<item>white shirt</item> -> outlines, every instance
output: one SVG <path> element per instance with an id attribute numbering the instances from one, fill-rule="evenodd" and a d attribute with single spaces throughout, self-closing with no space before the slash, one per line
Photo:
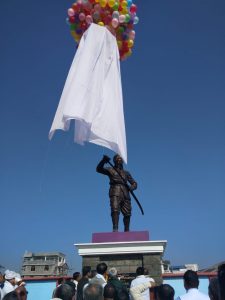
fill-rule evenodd
<path id="1" fill-rule="evenodd" d="M 192 288 L 188 290 L 187 293 L 183 295 L 178 297 L 177 300 L 210 300 L 209 296 L 201 292 L 196 288 Z"/>
<path id="2" fill-rule="evenodd" d="M 154 279 L 153 278 L 145 277 L 145 275 L 141 275 L 137 276 L 134 280 L 132 280 L 130 288 L 137 286 L 141 284 L 146 283 L 150 281 L 154 282 Z M 146 290 L 141 293 L 142 297 L 143 300 L 149 300 L 150 298 L 149 288 L 146 289 Z"/>
<path id="3" fill-rule="evenodd" d="M 6 280 L 4 283 L 4 286 L 1 290 L 0 288 L 1 292 L 0 290 L 1 294 L 1 298 L 2 300 L 4 296 L 9 293 L 13 291 L 15 288 L 10 282 Z"/>

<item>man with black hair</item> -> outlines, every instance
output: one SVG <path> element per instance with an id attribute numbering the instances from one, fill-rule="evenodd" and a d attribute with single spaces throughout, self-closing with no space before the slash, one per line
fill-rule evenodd
<path id="1" fill-rule="evenodd" d="M 152 285 L 150 284 L 153 283 L 154 284 L 155 282 L 153 278 L 147 277 L 144 274 L 146 273 L 146 269 L 143 267 L 139 267 L 136 269 L 136 273 L 137 277 L 133 280 L 132 280 L 130 288 L 131 288 L 131 295 L 133 298 L 137 297 L 133 295 L 137 292 L 138 294 L 140 290 L 136 291 L 135 287 L 140 286 L 143 284 L 145 285 L 141 288 L 143 288 L 141 291 L 141 296 L 143 300 L 149 300 L 150 298 L 150 294 L 149 289 Z M 132 292 L 133 290 L 133 294 L 132 296 Z"/>
<path id="2" fill-rule="evenodd" d="M 88 284 L 86 288 L 84 290 L 84 300 L 103 300 L 103 289 L 102 285 L 98 284 L 91 283 L 89 284 Z"/>
<path id="3" fill-rule="evenodd" d="M 168 284 L 162 284 L 154 289 L 156 289 L 156 299 L 159 300 L 174 300 L 175 291 L 174 291 L 173 287 Z"/>
<path id="4" fill-rule="evenodd" d="M 187 293 L 183 295 L 178 297 L 177 300 L 207 300 L 211 299 L 207 295 L 203 293 L 198 290 L 199 282 L 199 280 L 197 272 L 190 270 L 189 270 L 185 272 L 183 276 L 184 284 L 184 288 L 186 289 Z"/>
<path id="5" fill-rule="evenodd" d="M 84 266 L 82 269 L 82 277 L 79 281 L 77 287 L 77 289 L 76 300 L 83 300 L 83 289 L 85 285 L 89 283 L 89 279 L 91 275 L 91 267 L 89 266 Z"/>
<path id="6" fill-rule="evenodd" d="M 80 279 L 81 279 L 81 275 L 80 272 L 77 272 L 73 273 L 73 280 L 72 281 L 75 285 L 75 290 L 77 290 L 77 286 Z"/>
<path id="7" fill-rule="evenodd" d="M 97 273 L 90 281 L 90 283 L 95 284 L 97 284 L 102 285 L 103 289 L 104 287 L 107 283 L 106 279 L 107 277 L 107 267 L 106 263 L 102 262 L 103 263 L 99 263 L 96 268 Z"/>
<path id="8" fill-rule="evenodd" d="M 107 283 L 104 288 L 103 297 L 104 295 L 104 300 L 114 300 L 116 296 L 116 291 L 115 287 L 111 284 Z"/>
<path id="9" fill-rule="evenodd" d="M 129 231 L 130 220 L 131 214 L 131 200 L 129 190 L 134 190 L 137 188 L 137 184 L 129 172 L 123 169 L 123 161 L 121 156 L 117 154 L 113 157 L 114 167 L 108 167 L 106 168 L 103 166 L 111 160 L 108 156 L 104 155 L 102 159 L 97 166 L 96 170 L 97 172 L 108 176 L 110 180 L 110 188 L 109 193 L 111 210 L 111 214 L 113 226 L 113 231 L 116 232 L 118 231 L 119 217 L 121 211 L 123 215 L 124 229 L 125 232 Z M 131 185 L 128 187 L 128 183 Z"/>
<path id="10" fill-rule="evenodd" d="M 74 287 L 72 285 L 65 283 L 66 284 L 61 284 L 56 290 L 55 294 L 55 298 L 59 298 L 63 300 L 75 300 L 75 294 Z"/>

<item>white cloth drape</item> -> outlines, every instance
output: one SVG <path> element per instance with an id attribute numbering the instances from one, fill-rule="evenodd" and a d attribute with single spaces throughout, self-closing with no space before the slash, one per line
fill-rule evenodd
<path id="1" fill-rule="evenodd" d="M 119 55 L 116 39 L 107 28 L 94 24 L 93 23 L 83 35 L 71 66 L 62 94 L 49 134 L 50 140 L 57 129 L 68 130 L 71 118 L 75 120 L 75 134 L 74 139 L 76 143 L 83 144 L 86 142 L 91 142 L 108 148 L 121 155 L 125 163 L 127 162 L 127 153 L 123 106 L 123 101 L 121 81 Z"/>

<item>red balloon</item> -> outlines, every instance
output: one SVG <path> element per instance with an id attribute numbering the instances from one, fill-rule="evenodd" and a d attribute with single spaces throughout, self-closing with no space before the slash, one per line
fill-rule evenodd
<path id="1" fill-rule="evenodd" d="M 130 7 L 130 11 L 132 14 L 136 13 L 137 9 L 137 6 L 134 4 L 133 3 Z"/>
<path id="2" fill-rule="evenodd" d="M 75 23 L 75 17 L 74 16 L 70 16 L 69 19 L 70 24 L 71 23 Z"/>

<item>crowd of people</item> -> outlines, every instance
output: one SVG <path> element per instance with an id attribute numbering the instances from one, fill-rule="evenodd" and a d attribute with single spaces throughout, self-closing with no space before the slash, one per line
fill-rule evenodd
<path id="1" fill-rule="evenodd" d="M 83 267 L 82 276 L 76 272 L 73 277 L 73 282 L 76 286 L 75 290 L 71 288 L 71 293 L 68 295 L 68 286 L 66 290 L 67 283 L 65 282 L 59 286 L 54 293 L 52 300 L 151 300 L 150 287 L 153 292 L 154 299 L 159 300 L 175 300 L 175 291 L 171 285 L 167 284 L 156 285 L 155 280 L 148 275 L 148 270 L 142 267 L 138 267 L 136 271 L 136 278 L 131 281 L 129 290 L 119 277 L 117 270 L 114 266 L 108 270 L 107 265 L 103 262 L 97 265 L 96 270 L 96 274 L 91 273 L 91 267 Z M 180 295 L 176 300 L 225 300 L 225 264 L 221 264 L 218 269 L 218 276 L 211 278 L 209 284 L 208 295 L 199 291 L 199 278 L 197 272 L 190 270 L 186 271 L 183 276 L 184 287 L 186 291 L 185 295 Z M 60 293 L 63 291 L 64 289 L 64 294 Z"/>
<path id="2" fill-rule="evenodd" d="M 136 278 L 131 281 L 129 291 L 127 287 L 119 277 L 117 270 L 115 267 L 108 269 L 106 263 L 102 262 L 96 266 L 96 271 L 92 271 L 90 266 L 84 266 L 82 270 L 82 274 L 75 272 L 72 279 L 66 279 L 62 278 L 58 280 L 58 286 L 54 289 L 51 300 L 153 300 L 150 291 L 150 287 L 153 292 L 155 300 L 175 300 L 175 292 L 173 287 L 168 284 L 162 284 L 157 286 L 153 278 L 149 277 L 148 270 L 142 267 L 138 267 L 136 271 Z M 176 300 L 225 300 L 225 264 L 221 264 L 218 268 L 218 272 L 217 277 L 210 278 L 207 295 L 199 291 L 199 278 L 197 272 L 190 270 L 186 271 L 183 276 L 184 286 L 186 293 L 178 297 Z M 25 284 L 19 274 L 12 271 L 6 270 L 4 275 L 0 274 L 0 300 L 28 300 Z"/>

